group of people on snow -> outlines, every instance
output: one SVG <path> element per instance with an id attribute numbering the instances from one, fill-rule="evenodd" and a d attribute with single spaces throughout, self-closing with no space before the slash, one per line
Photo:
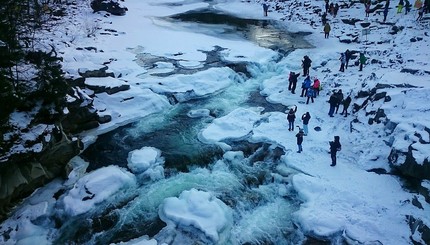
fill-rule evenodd
<path id="1" fill-rule="evenodd" d="M 340 62 L 340 66 L 339 71 L 344 72 L 347 68 L 352 57 L 352 53 L 348 48 L 345 52 L 341 53 L 339 58 Z M 359 67 L 359 71 L 362 71 L 363 69 L 364 64 L 366 63 L 367 59 L 364 54 L 364 52 L 360 52 L 358 61 Z"/>
<path id="2" fill-rule="evenodd" d="M 334 91 L 330 97 L 328 102 L 330 106 L 328 114 L 331 118 L 335 116 L 332 114 L 337 114 L 339 109 L 340 105 L 343 105 L 343 109 L 340 115 L 344 115 L 344 117 L 348 117 L 348 109 L 350 105 L 352 99 L 350 95 L 348 95 L 345 99 L 341 89 L 337 90 L 339 91 Z"/>
<path id="3" fill-rule="evenodd" d="M 299 132 L 295 135 L 296 137 L 297 148 L 298 147 L 297 153 L 302 153 L 303 149 L 302 145 L 304 140 L 304 136 L 308 136 L 308 125 L 311 118 L 310 114 L 311 113 L 307 112 L 303 114 L 301 118 L 303 123 L 303 128 L 299 128 Z M 341 150 L 340 137 L 338 136 L 334 136 L 334 141 L 330 141 L 329 143 L 330 149 L 330 153 L 332 162 L 330 166 L 335 166 L 337 162 L 336 159 L 337 152 Z M 295 114 L 297 111 L 297 106 L 290 108 L 288 113 L 287 118 L 289 125 L 289 131 L 294 131 L 294 122 L 296 117 Z M 345 107 L 344 105 L 344 109 L 348 107 Z M 349 95 L 348 98 L 350 98 Z"/>
<path id="4" fill-rule="evenodd" d="M 397 9 L 396 13 L 399 14 L 403 12 L 403 9 L 405 9 L 405 15 L 406 15 L 410 12 L 412 7 L 414 7 L 418 12 L 418 16 L 416 20 L 418 21 L 422 19 L 424 13 L 428 13 L 430 10 L 430 1 L 428 0 L 424 0 L 426 1 L 424 4 L 422 0 L 415 0 L 415 1 L 414 5 L 411 4 L 409 0 L 399 0 L 399 1 L 396 7 Z M 390 4 L 390 0 L 386 0 L 385 3 L 383 13 L 383 22 L 387 22 L 386 21 L 388 15 Z M 365 2 L 365 7 L 366 17 L 369 17 L 370 12 L 372 12 L 371 7 L 371 2 L 370 0 Z"/>

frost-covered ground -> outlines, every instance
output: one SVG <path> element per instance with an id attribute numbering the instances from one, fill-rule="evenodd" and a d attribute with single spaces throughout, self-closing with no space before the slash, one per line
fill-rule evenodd
<path id="1" fill-rule="evenodd" d="M 313 33 L 306 37 L 316 48 L 310 49 L 297 49 L 279 62 L 274 62 L 277 53 L 240 38 L 221 38 L 213 33 L 190 32 L 186 27 L 157 18 L 208 6 L 208 2 L 194 1 L 150 1 L 126 0 L 128 11 L 126 16 L 118 17 L 92 13 L 88 6 L 80 6 L 73 17 L 48 34 L 64 58 L 63 66 L 69 77 L 79 77 L 78 71 L 102 68 L 106 62 L 116 78 L 86 80 L 88 84 L 106 83 L 117 86 L 125 83 L 131 86 L 129 90 L 111 95 L 103 93 L 93 97 L 95 107 L 101 115 L 112 115 L 112 121 L 82 135 L 87 143 L 94 141 L 97 135 L 156 112 L 167 110 L 172 107 L 163 93 L 194 91 L 196 96 L 209 96 L 229 87 L 236 76 L 232 70 L 225 68 L 212 68 L 192 75 L 178 74 L 163 79 L 150 74 L 174 70 L 170 62 L 158 62 L 155 67 L 140 66 L 138 58 L 141 53 L 176 60 L 184 67 L 193 68 L 202 66 L 206 58 L 204 51 L 211 51 L 216 44 L 226 49 L 221 52 L 225 60 L 271 63 L 261 70 L 261 92 L 269 102 L 298 107 L 296 125 L 301 125 L 300 116 L 307 111 L 312 117 L 309 125 L 310 131 L 304 140 L 302 153 L 296 153 L 296 130 L 291 132 L 287 130 L 286 112 L 266 112 L 258 108 L 234 108 L 224 116 L 212 120 L 198 136 L 204 142 L 218 144 L 225 150 L 224 162 L 243 157 L 240 152 L 232 152 L 224 139 L 246 139 L 252 142 L 269 142 L 282 148 L 286 151 L 277 169 L 291 168 L 297 171 L 290 179 L 278 181 L 277 196 L 282 198 L 285 186 L 295 189 L 302 202 L 299 209 L 290 214 L 293 222 L 307 235 L 323 238 L 342 236 L 351 243 L 413 244 L 411 240 L 424 244 L 417 231 L 411 231 L 406 216 L 418 218 L 430 227 L 429 213 L 430 209 L 423 196 L 403 189 L 399 177 L 366 171 L 373 169 L 384 169 L 389 172 L 388 156 L 390 149 L 384 141 L 391 141 L 396 148 L 403 149 L 417 140 L 416 132 L 425 135 L 425 128 L 429 128 L 428 113 L 429 77 L 429 51 L 428 22 L 416 23 L 416 9 L 407 15 L 397 14 L 391 9 L 386 21 L 406 27 L 395 35 L 390 34 L 391 26 L 380 23 L 382 16 L 378 11 L 369 15 L 370 34 L 363 36 L 360 21 L 355 25 L 344 24 L 340 19 L 351 18 L 364 19 L 364 6 L 358 3 L 346 8 L 341 8 L 336 18 L 328 17 L 333 30 L 325 40 L 319 16 L 313 10 L 324 7 L 324 1 L 294 2 L 279 3 L 280 10 L 275 13 L 273 2 L 267 19 L 282 20 L 289 32 L 305 31 Z M 57 230 L 42 221 L 53 213 L 73 217 L 97 208 L 107 202 L 115 203 L 129 194 L 117 194 L 139 186 L 143 175 L 155 181 L 164 179 L 162 152 L 152 148 L 144 148 L 129 153 L 129 170 L 111 166 L 85 174 L 81 159 L 77 158 L 70 162 L 74 169 L 66 182 L 54 181 L 28 199 L 0 228 L 3 235 L 0 242 L 10 244 L 44 244 L 52 242 Z M 234 214 L 231 208 L 209 191 L 191 188 L 164 198 L 154 195 L 154 203 L 161 199 L 158 208 L 159 217 L 167 224 L 164 233 L 172 230 L 201 231 L 205 238 L 204 242 L 224 244 L 242 241 L 233 221 Z M 354 96 L 352 104 L 362 105 L 366 98 L 356 98 L 358 92 L 372 90 L 377 84 L 412 85 L 416 87 L 399 87 L 384 90 L 392 101 L 369 101 L 365 108 L 345 118 L 336 113 L 334 118 L 328 116 L 328 100 L 332 90 L 342 89 L 344 93 Z M 287 89 L 289 71 L 300 72 L 301 58 L 307 54 L 312 60 L 311 76 L 320 78 L 323 89 L 314 103 L 305 104 L 305 98 L 299 97 L 300 87 L 293 96 Z M 258 2 L 214 1 L 213 8 L 246 18 L 264 19 L 262 8 Z M 347 49 L 365 52 L 368 59 L 363 71 L 359 72 L 354 58 L 345 72 L 339 72 L 339 56 Z M 368 124 L 368 113 L 383 108 L 387 118 L 399 125 L 392 133 L 382 124 Z M 336 135 L 340 136 L 342 147 L 336 167 L 332 167 L 327 143 Z M 212 170 L 217 180 L 231 181 L 231 188 L 240 188 L 240 184 L 233 181 L 230 175 L 216 176 L 226 167 L 219 162 Z M 421 162 L 430 155 L 429 144 L 416 144 L 416 150 Z M 157 244 L 156 238 L 142 236 L 129 244 Z M 58 189 L 69 189 L 57 200 L 52 197 Z M 254 225 L 261 222 L 261 231 L 265 229 L 263 222 L 250 219 L 241 222 Z M 420 70 L 414 74 L 400 72 L 405 68 Z M 195 108 L 194 113 L 205 115 L 206 108 Z M 346 44 L 338 41 L 355 38 L 359 41 Z M 86 37 L 95 28 L 99 28 L 95 36 Z M 423 208 L 413 206 L 413 200 L 418 200 Z M 278 198 L 272 205 L 283 207 Z M 92 90 L 81 91 L 92 96 Z M 93 46 L 97 49 L 78 49 Z M 322 131 L 312 130 L 318 126 Z"/>

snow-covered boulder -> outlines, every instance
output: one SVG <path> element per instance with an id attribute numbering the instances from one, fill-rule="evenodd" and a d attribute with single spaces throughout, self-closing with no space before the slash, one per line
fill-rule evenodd
<path id="1" fill-rule="evenodd" d="M 134 175 L 116 166 L 109 166 L 107 167 L 101 168 L 94 171 L 83 177 L 77 181 L 72 189 L 64 196 L 63 200 L 64 209 L 67 214 L 74 216 L 87 212 L 92 209 L 98 204 L 112 197 L 116 193 L 122 189 L 134 186 L 136 182 Z"/>
<path id="2" fill-rule="evenodd" d="M 168 228 L 175 228 L 178 230 L 198 236 L 201 241 L 206 241 L 210 244 L 224 244 L 228 239 L 228 234 L 232 226 L 232 213 L 230 208 L 220 200 L 212 195 L 211 193 L 197 190 L 194 188 L 188 191 L 183 191 L 178 198 L 174 197 L 166 198 L 159 208 L 159 215 L 162 220 L 167 223 Z"/>
<path id="3" fill-rule="evenodd" d="M 101 11 L 105 11 L 114 15 L 122 16 L 126 14 L 127 8 L 122 6 L 117 2 L 119 1 L 109 0 L 93 0 L 91 3 L 91 7 L 94 11 L 95 12 Z"/>
<path id="4" fill-rule="evenodd" d="M 164 158 L 161 157 L 161 151 L 155 148 L 151 147 L 143 147 L 143 148 L 129 152 L 127 162 L 128 162 L 127 166 L 134 174 L 138 175 L 142 174 L 148 177 L 153 180 L 158 179 L 162 179 L 164 176 L 164 169 L 162 165 L 164 164 Z"/>

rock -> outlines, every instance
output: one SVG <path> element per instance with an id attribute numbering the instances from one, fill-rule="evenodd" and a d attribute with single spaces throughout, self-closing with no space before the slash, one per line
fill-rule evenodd
<path id="1" fill-rule="evenodd" d="M 393 26 L 390 31 L 389 34 L 395 35 L 396 34 L 400 31 L 402 31 L 404 28 L 405 27 L 401 27 Z"/>
<path id="2" fill-rule="evenodd" d="M 371 59 L 370 63 L 373 64 L 381 64 L 383 63 L 379 60 L 375 59 Z"/>
<path id="3" fill-rule="evenodd" d="M 103 116 L 99 116 L 98 121 L 100 124 L 103 124 L 111 121 L 112 119 L 113 118 L 109 115 L 105 115 Z"/>
<path id="4" fill-rule="evenodd" d="M 390 153 L 388 160 L 392 168 L 397 170 L 403 175 L 419 179 L 425 179 L 430 180 L 430 164 L 428 158 L 424 159 L 424 163 L 417 163 L 416 159 L 414 158 L 413 154 L 414 148 L 410 145 L 407 152 L 404 152 L 398 149 L 393 148 Z"/>
<path id="5" fill-rule="evenodd" d="M 108 68 L 107 66 L 103 66 L 102 68 L 95 70 L 89 70 L 79 69 L 78 71 L 79 75 L 85 78 L 94 77 L 114 77 L 114 73 L 112 72 L 106 72 Z"/>
<path id="6" fill-rule="evenodd" d="M 105 92 L 110 95 L 113 94 L 117 93 L 121 91 L 125 91 L 129 89 L 130 89 L 130 85 L 126 84 L 125 84 L 118 86 L 106 87 L 108 86 L 101 86 L 87 85 L 89 84 L 85 85 L 90 89 L 94 91 L 94 93 L 101 93 Z"/>
<path id="7" fill-rule="evenodd" d="M 430 71 L 423 70 L 413 69 L 408 68 L 404 68 L 399 72 L 405 73 L 409 73 L 415 75 L 416 75 L 423 72 L 423 73 L 428 74 L 430 74 Z"/>
<path id="8" fill-rule="evenodd" d="M 357 95 L 357 98 L 363 98 L 371 96 L 371 92 L 369 91 L 359 91 Z"/>
<path id="9" fill-rule="evenodd" d="M 412 235 L 410 236 L 413 241 L 415 241 L 414 245 L 415 244 L 421 244 L 423 240 L 425 244 L 430 244 L 430 228 L 425 224 L 424 224 L 422 220 L 414 218 L 413 216 L 409 215 L 406 216 L 411 230 Z M 420 238 L 419 241 L 415 239 Z"/>
<path id="10" fill-rule="evenodd" d="M 0 221 L 6 217 L 7 213 L 12 206 L 23 198 L 31 194 L 33 191 L 42 186 L 47 182 L 57 177 L 66 175 L 65 168 L 70 159 L 77 155 L 82 148 L 82 142 L 78 140 L 72 141 L 62 132 L 57 132 L 51 137 L 51 141 L 44 146 L 44 150 L 39 153 L 28 153 L 11 156 L 7 162 L 0 164 Z"/>
<path id="11" fill-rule="evenodd" d="M 65 132 L 76 133 L 81 131 L 84 130 L 92 129 L 93 128 L 98 127 L 98 116 L 95 110 L 90 107 L 79 107 L 75 108 L 69 108 L 70 113 L 68 114 L 62 122 L 63 127 Z"/>
<path id="12" fill-rule="evenodd" d="M 129 10 L 125 7 L 122 7 L 117 1 L 109 0 L 111 1 L 105 0 L 93 0 L 91 3 L 91 8 L 92 8 L 94 12 L 103 11 L 105 11 L 113 15 L 121 16 L 125 15 L 127 10 Z"/>
<path id="13" fill-rule="evenodd" d="M 418 196 L 414 196 L 414 198 L 412 200 L 412 204 L 418 208 L 423 210 L 424 209 L 422 205 L 419 201 L 417 197 Z"/>
<path id="14" fill-rule="evenodd" d="M 67 79 L 68 84 L 72 87 L 82 87 L 84 86 L 85 78 L 83 77 L 79 77 L 77 78 L 71 79 Z"/>
<path id="15" fill-rule="evenodd" d="M 339 37 L 339 41 L 342 43 L 344 43 L 348 44 L 353 42 L 354 40 L 352 38 L 343 36 L 341 37 Z"/>
<path id="16" fill-rule="evenodd" d="M 385 124 L 385 129 L 391 132 L 392 133 L 396 127 L 397 127 L 398 123 L 396 123 L 390 120 L 387 120 Z"/>
<path id="17" fill-rule="evenodd" d="M 377 101 L 381 99 L 385 98 L 385 97 L 387 93 L 388 92 L 378 92 L 380 93 L 376 93 L 373 98 L 373 101 Z"/>
<path id="18" fill-rule="evenodd" d="M 364 28 L 365 28 L 369 27 L 371 23 L 369 22 L 361 22 L 360 25 Z"/>
<path id="19" fill-rule="evenodd" d="M 360 22 L 358 21 L 362 21 L 360 19 L 352 18 L 350 19 L 341 19 L 341 20 L 343 23 L 355 26 L 355 23 Z"/>

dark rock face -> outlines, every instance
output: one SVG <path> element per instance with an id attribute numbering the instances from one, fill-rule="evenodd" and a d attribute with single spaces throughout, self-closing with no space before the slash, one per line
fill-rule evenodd
<path id="1" fill-rule="evenodd" d="M 412 216 L 407 215 L 406 217 L 408 221 L 412 234 L 418 233 L 422 241 L 423 240 L 425 243 L 426 244 L 430 244 L 430 229 L 423 221 Z M 419 241 L 415 241 L 414 236 L 413 234 L 411 237 L 416 243 L 413 244 L 421 244 L 421 242 Z"/>
<path id="2" fill-rule="evenodd" d="M 69 108 L 70 112 L 62 122 L 64 128 L 66 132 L 76 133 L 80 132 L 84 130 L 87 130 L 95 128 L 99 126 L 99 122 L 98 121 L 99 119 L 97 114 L 96 111 L 88 107 L 79 107 L 75 108 Z"/>
<path id="3" fill-rule="evenodd" d="M 401 174 L 415 178 L 420 179 L 425 179 L 430 180 L 430 166 L 429 159 L 425 159 L 423 163 L 417 163 L 417 162 L 413 155 L 414 150 L 411 144 L 409 147 L 407 152 L 403 152 L 399 150 L 393 148 L 388 158 L 390 164 L 393 168 L 398 170 Z M 401 163 L 399 159 L 404 159 Z"/>
<path id="4" fill-rule="evenodd" d="M 126 14 L 127 8 L 121 6 L 118 2 L 111 0 L 93 0 L 91 3 L 91 7 L 94 11 L 95 12 L 101 11 L 105 11 L 113 15 L 122 16 Z"/>
<path id="5" fill-rule="evenodd" d="M 117 93 L 121 91 L 125 91 L 129 89 L 130 89 L 130 85 L 126 84 L 123 84 L 123 85 L 111 87 L 101 86 L 95 86 L 87 85 L 85 86 L 94 91 L 94 93 L 101 93 L 105 92 L 110 95 L 116 93 Z"/>
<path id="6" fill-rule="evenodd" d="M 7 162 L 0 164 L 0 220 L 4 219 L 12 206 L 22 198 L 29 195 L 36 189 L 42 186 L 48 181 L 59 176 L 66 176 L 66 166 L 70 159 L 77 155 L 82 148 L 82 143 L 78 140 L 72 141 L 62 132 L 53 133 L 50 142 L 45 145 L 44 150 L 39 153 L 29 153 L 17 155 L 13 155 Z"/>
<path id="7" fill-rule="evenodd" d="M 341 19 L 342 22 L 346 24 L 355 26 L 355 23 L 362 21 L 360 19 L 352 18 L 350 19 Z"/>
<path id="8" fill-rule="evenodd" d="M 96 77 L 114 77 L 114 73 L 112 72 L 105 72 L 109 69 L 107 68 L 109 67 L 105 66 L 97 70 L 89 70 L 83 71 L 79 70 L 78 72 L 83 78 Z"/>

